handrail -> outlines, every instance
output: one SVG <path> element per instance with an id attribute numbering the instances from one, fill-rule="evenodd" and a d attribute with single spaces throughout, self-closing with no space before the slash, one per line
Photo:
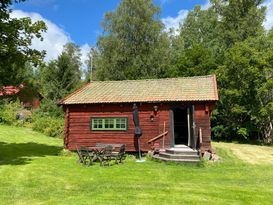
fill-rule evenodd
<path id="1" fill-rule="evenodd" d="M 150 143 L 166 135 L 167 133 L 168 135 L 168 131 L 165 132 L 161 133 L 163 134 L 160 134 L 157 136 L 148 141 L 148 143 Z"/>
<path id="2" fill-rule="evenodd" d="M 202 128 L 200 126 L 199 131 L 199 143 L 202 144 L 203 137 L 202 134 Z"/>

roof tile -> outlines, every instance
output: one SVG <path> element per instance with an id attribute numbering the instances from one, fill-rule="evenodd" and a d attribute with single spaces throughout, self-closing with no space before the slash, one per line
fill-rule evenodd
<path id="1" fill-rule="evenodd" d="M 214 101 L 218 100 L 217 84 L 215 75 L 210 75 L 208 76 L 199 76 L 191 77 L 173 78 L 159 79 L 137 80 L 113 81 L 94 81 L 90 83 L 63 99 L 60 104 L 82 104 L 105 103 L 115 103 L 138 102 L 156 102 L 179 101 Z"/>

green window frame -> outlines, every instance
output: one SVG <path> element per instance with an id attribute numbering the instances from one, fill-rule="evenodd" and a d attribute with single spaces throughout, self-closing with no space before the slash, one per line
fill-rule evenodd
<path id="1" fill-rule="evenodd" d="M 128 128 L 128 118 L 126 117 L 91 117 L 90 124 L 91 130 L 96 131 L 126 131 Z"/>

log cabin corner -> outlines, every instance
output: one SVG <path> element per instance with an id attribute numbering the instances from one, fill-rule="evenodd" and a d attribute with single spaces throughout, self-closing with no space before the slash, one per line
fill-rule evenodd
<path id="1" fill-rule="evenodd" d="M 63 99 L 59 104 L 61 104 L 65 113 L 65 128 L 64 145 L 66 149 L 75 150 L 77 145 L 82 146 L 95 146 L 97 143 L 126 144 L 126 151 L 134 152 L 138 150 L 138 146 L 137 139 L 134 134 L 135 128 L 133 121 L 133 103 L 137 105 L 139 112 L 139 121 L 142 132 L 142 136 L 140 140 L 141 151 L 145 152 L 156 149 L 164 149 L 182 146 L 186 146 L 203 153 L 211 150 L 211 132 L 210 115 L 218 99 L 217 83 L 215 75 L 209 75 L 207 76 L 202 76 L 175 78 L 139 80 L 109 81 L 94 81 L 84 86 L 75 92 Z"/>

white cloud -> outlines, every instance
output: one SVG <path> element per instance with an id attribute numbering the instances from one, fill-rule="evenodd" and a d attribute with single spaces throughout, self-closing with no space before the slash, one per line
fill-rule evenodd
<path id="1" fill-rule="evenodd" d="M 170 1 L 171 0 L 160 0 L 160 4 L 163 5 Z"/>
<path id="2" fill-rule="evenodd" d="M 201 4 L 201 9 L 203 10 L 207 10 L 210 6 L 211 8 L 211 4 L 209 0 L 206 0 L 206 3 L 202 5 Z"/>
<path id="3" fill-rule="evenodd" d="M 162 21 L 165 26 L 167 31 L 170 31 L 168 30 L 172 29 L 174 30 L 174 34 L 178 34 L 179 25 L 185 20 L 190 10 L 185 10 L 183 9 L 179 11 L 177 16 L 175 17 L 171 17 L 169 16 L 165 18 L 162 18 Z M 204 10 L 208 9 L 211 5 L 209 1 L 210 0 L 206 0 L 206 3 L 202 5 L 201 4 L 201 9 Z"/>
<path id="4" fill-rule="evenodd" d="M 179 25 L 184 21 L 187 16 L 189 11 L 187 10 L 181 10 L 177 13 L 179 14 L 175 17 L 170 17 L 162 18 L 162 21 L 165 26 L 167 31 L 170 31 L 168 30 L 173 29 L 175 33 L 177 33 L 179 28 Z"/>
<path id="5" fill-rule="evenodd" d="M 85 69 L 85 66 L 86 68 L 85 63 L 88 58 L 87 58 L 89 51 L 90 53 L 91 46 L 87 44 L 85 44 L 80 47 L 81 51 L 81 61 Z"/>
<path id="6" fill-rule="evenodd" d="M 63 48 L 64 45 L 70 41 L 71 41 L 69 34 L 52 22 L 47 19 L 43 18 L 40 14 L 31 12 L 26 12 L 19 10 L 13 10 L 10 17 L 15 18 L 29 17 L 31 18 L 33 22 L 40 20 L 44 21 L 46 23 L 47 27 L 47 32 L 42 35 L 44 39 L 45 40 L 41 41 L 37 39 L 33 39 L 31 47 L 40 51 L 45 50 L 47 53 L 45 59 L 45 61 L 49 61 L 49 60 L 57 58 L 58 55 L 62 52 Z"/>
<path id="7" fill-rule="evenodd" d="M 263 25 L 264 25 L 265 29 L 268 30 L 272 28 L 273 24 L 273 0 L 267 0 L 263 3 L 264 4 L 262 5 L 267 7 L 266 15 L 266 19 Z"/>

